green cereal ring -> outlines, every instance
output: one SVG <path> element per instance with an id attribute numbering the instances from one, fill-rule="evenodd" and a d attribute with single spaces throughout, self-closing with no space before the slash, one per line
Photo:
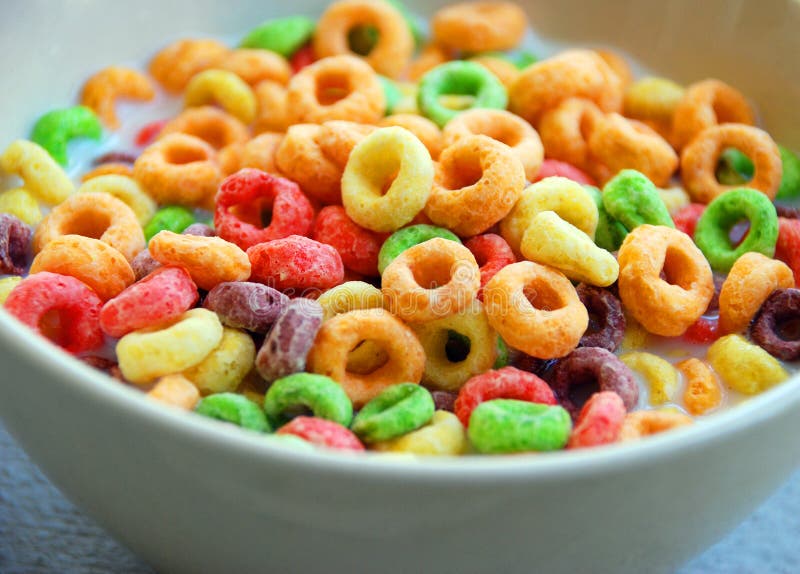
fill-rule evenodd
<path id="1" fill-rule="evenodd" d="M 776 195 L 776 199 L 794 199 L 800 196 L 800 157 L 791 150 L 781 145 L 778 145 L 781 157 L 783 173 L 780 185 Z"/>
<path id="2" fill-rule="evenodd" d="M 149 242 L 151 238 L 161 231 L 166 230 L 176 233 L 180 233 L 195 222 L 195 217 L 191 210 L 181 206 L 167 206 L 157 211 L 144 228 L 145 239 Z"/>
<path id="3" fill-rule="evenodd" d="M 778 235 L 778 220 L 776 210 L 769 198 L 761 192 L 747 188 L 739 188 L 725 192 L 712 201 L 698 220 L 694 236 L 695 242 L 706 257 L 714 271 L 727 273 L 739 257 L 747 252 L 757 252 L 769 257 L 773 257 Z M 743 219 L 750 221 L 750 229 L 746 237 L 738 247 L 732 246 L 729 234 L 731 228 Z"/>
<path id="4" fill-rule="evenodd" d="M 352 419 L 352 403 L 340 385 L 327 376 L 307 373 L 296 373 L 277 380 L 271 385 L 265 396 L 264 407 L 268 420 L 277 428 L 288 422 L 289 417 L 284 416 L 284 412 L 295 410 L 302 407 L 308 407 L 316 417 L 336 422 L 344 426 L 349 426 Z"/>
<path id="5" fill-rule="evenodd" d="M 562 407 L 509 399 L 494 399 L 482 403 L 475 408 L 470 418 L 468 430 L 469 439 L 477 451 L 484 453 L 510 453 L 532 451 L 549 451 L 563 449 L 568 441 L 572 426 L 571 418 L 568 412 Z"/>
<path id="6" fill-rule="evenodd" d="M 54 110 L 45 114 L 39 118 L 32 130 L 31 141 L 46 149 L 55 160 L 63 166 L 68 164 L 67 145 L 70 140 L 77 138 L 87 138 L 99 141 L 102 135 L 102 125 L 93 111 L 86 106 L 75 106 L 70 108 Z"/>
<path id="7" fill-rule="evenodd" d="M 385 115 L 390 115 L 394 113 L 394 109 L 404 97 L 403 93 L 394 81 L 382 75 L 378 75 L 378 78 L 382 86 L 386 102 Z"/>
<path id="8" fill-rule="evenodd" d="M 609 215 L 603 203 L 603 196 L 599 189 L 593 186 L 584 185 L 584 187 L 590 194 L 596 203 L 598 210 L 598 224 L 595 233 L 595 245 L 610 252 L 617 251 L 621 245 L 628 233 L 627 229 L 618 221 Z"/>
<path id="9" fill-rule="evenodd" d="M 453 233 L 445 228 L 426 224 L 419 224 L 403 228 L 395 232 L 388 238 L 384 242 L 379 252 L 378 259 L 378 269 L 381 275 L 387 266 L 398 256 L 406 250 L 414 246 L 434 238 L 442 238 L 461 243 L 461 240 Z"/>
<path id="10" fill-rule="evenodd" d="M 387 388 L 365 405 L 353 420 L 352 431 L 367 443 L 372 443 L 387 440 L 404 435 L 423 426 L 432 418 L 435 408 L 433 398 L 428 390 L 414 383 L 400 383 Z"/>
<path id="11" fill-rule="evenodd" d="M 424 115 L 442 127 L 464 110 L 454 110 L 446 107 L 439 102 L 440 95 L 466 95 L 475 97 L 469 109 L 480 108 L 505 109 L 507 105 L 507 96 L 506 89 L 498 79 L 482 65 L 468 61 L 451 61 L 436 67 L 424 75 L 419 84 L 418 99 L 418 107 Z"/>
<path id="12" fill-rule="evenodd" d="M 674 228 L 674 224 L 665 204 L 655 186 L 646 176 L 635 170 L 626 169 L 621 171 L 604 186 L 602 196 L 604 206 L 609 215 L 618 221 L 629 231 L 643 224 L 659 225 Z"/>
<path id="13" fill-rule="evenodd" d="M 241 395 L 233 393 L 220 393 L 204 397 L 195 408 L 195 412 L 201 415 L 237 425 L 247 429 L 262 432 L 271 432 L 271 428 L 262 409 L 254 402 Z"/>
<path id="14" fill-rule="evenodd" d="M 302 16 L 293 16 L 266 21 L 249 32 L 240 43 L 240 48 L 253 48 L 269 50 L 276 53 L 288 59 L 311 39 L 316 24 L 310 19 Z"/>
<path id="15" fill-rule="evenodd" d="M 754 166 L 752 161 L 742 152 L 734 148 L 729 148 L 724 151 L 720 159 L 717 169 L 717 178 L 723 185 L 744 185 L 754 176 Z M 800 158 L 791 150 L 782 145 L 778 145 L 782 164 L 782 179 L 776 194 L 776 199 L 793 199 L 800 196 Z"/>
<path id="16" fill-rule="evenodd" d="M 508 365 L 510 361 L 510 357 L 508 348 L 506 344 L 502 338 L 498 336 L 497 341 L 497 357 L 495 362 L 492 368 L 496 370 L 504 367 Z"/>

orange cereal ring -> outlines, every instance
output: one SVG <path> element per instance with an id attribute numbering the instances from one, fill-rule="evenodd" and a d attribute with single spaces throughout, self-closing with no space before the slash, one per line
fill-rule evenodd
<path id="1" fill-rule="evenodd" d="M 446 227 L 461 236 L 468 237 L 482 233 L 507 215 L 521 196 L 526 183 L 524 168 L 513 149 L 489 137 L 482 135 L 468 135 L 459 138 L 443 151 L 435 168 L 434 182 L 424 212 L 435 224 Z"/>
<path id="2" fill-rule="evenodd" d="M 762 305 L 775 289 L 787 289 L 795 286 L 793 271 L 784 263 L 756 252 L 747 252 L 736 260 L 722 286 L 719 296 L 719 327 L 722 334 L 738 333 L 745 330 Z"/>
<path id="3" fill-rule="evenodd" d="M 431 28 L 434 41 L 441 45 L 452 49 L 471 52 L 498 51 L 508 50 L 517 46 L 524 36 L 527 26 L 527 16 L 521 7 L 511 2 L 464 2 L 444 7 L 436 12 L 431 21 Z"/>
<path id="4" fill-rule="evenodd" d="M 459 139 L 471 135 L 485 135 L 510 147 L 513 153 L 521 162 L 524 168 L 526 178 L 530 181 L 534 181 L 543 160 L 544 149 L 538 133 L 522 118 L 504 110 L 480 109 L 474 109 L 462 113 L 446 124 L 442 133 L 445 147 L 449 147 Z"/>
<path id="5" fill-rule="evenodd" d="M 359 408 L 390 386 L 400 383 L 420 383 L 426 362 L 424 350 L 411 329 L 384 309 L 365 309 L 339 314 L 323 323 L 307 356 L 307 368 L 309 372 L 326 375 L 339 383 L 353 403 L 354 407 Z M 388 360 L 382 365 L 368 373 L 356 373 L 347 371 L 348 355 L 365 339 L 379 346 L 386 352 Z"/>
<path id="6" fill-rule="evenodd" d="M 455 314 L 470 306 L 480 286 L 480 274 L 478 265 L 472 253 L 460 243 L 442 238 L 434 238 L 405 250 L 386 267 L 382 276 L 382 289 L 386 308 L 406 322 L 425 322 Z"/>
<path id="7" fill-rule="evenodd" d="M 291 79 L 287 93 L 287 109 L 290 123 L 320 123 L 331 120 L 345 120 L 363 123 L 375 123 L 384 115 L 385 105 L 385 98 L 382 86 L 377 75 L 368 64 L 354 56 L 340 55 L 322 59 L 304 68 Z"/>
<path id="8" fill-rule="evenodd" d="M 596 49 L 595 51 L 621 80 L 623 86 L 626 86 L 633 81 L 633 74 L 627 62 L 623 56 L 611 50 L 605 49 Z"/>
<path id="9" fill-rule="evenodd" d="M 114 109 L 116 98 L 123 98 L 146 101 L 152 100 L 155 96 L 155 91 L 148 77 L 132 69 L 120 67 L 109 67 L 92 76 L 84 85 L 81 96 L 81 104 L 91 108 L 109 129 L 118 129 L 120 124 Z"/>
<path id="10" fill-rule="evenodd" d="M 325 204 L 334 204 L 341 203 L 341 181 L 343 169 L 323 153 L 320 146 L 316 140 L 322 130 L 321 126 L 314 124 L 297 124 L 290 127 L 277 149 L 275 156 L 275 161 L 278 169 L 290 179 L 299 184 L 304 192 Z"/>
<path id="11" fill-rule="evenodd" d="M 64 235 L 80 235 L 100 240 L 119 251 L 127 261 L 131 261 L 145 246 L 144 235 L 136 215 L 131 208 L 122 201 L 107 193 L 99 192 L 74 194 L 53 209 L 41 223 L 35 233 L 33 241 L 34 252 L 38 253 L 50 242 Z"/>
<path id="12" fill-rule="evenodd" d="M 129 177 L 133 177 L 133 170 L 130 165 L 122 163 L 115 163 L 110 163 L 102 164 L 87 172 L 81 176 L 81 182 L 84 183 L 89 180 L 98 177 L 106 175 L 121 175 Z"/>
<path id="13" fill-rule="evenodd" d="M 314 51 L 319 58 L 349 54 L 354 55 L 350 48 L 349 33 L 356 27 L 370 27 L 376 29 L 378 38 L 374 46 L 363 59 L 379 73 L 392 78 L 398 77 L 406 68 L 414 52 L 414 40 L 409 27 L 402 13 L 388 2 L 376 0 L 340 0 L 330 5 L 318 21 L 313 41 Z"/>
<path id="14" fill-rule="evenodd" d="M 588 141 L 589 154 L 609 170 L 611 177 L 623 169 L 634 169 L 642 173 L 657 186 L 662 187 L 666 186 L 679 164 L 678 156 L 669 143 L 655 131 L 644 124 L 634 120 L 630 120 L 616 113 L 612 113 L 601 117 L 596 121 Z M 597 170 L 589 170 L 601 183 L 610 177 L 601 177 Z"/>
<path id="15" fill-rule="evenodd" d="M 692 417 L 676 412 L 650 410 L 646 411 L 639 411 L 627 413 L 618 437 L 618 442 L 626 442 L 636 440 L 683 426 L 691 425 L 693 421 Z"/>
<path id="16" fill-rule="evenodd" d="M 206 205 L 213 200 L 222 177 L 221 171 L 218 165 L 214 148 L 201 139 L 190 135 L 175 133 L 166 136 L 145 149 L 134 164 L 134 177 L 140 184 L 159 204 Z"/>
<path id="17" fill-rule="evenodd" d="M 708 203 L 724 192 L 742 186 L 721 184 L 716 177 L 716 167 L 720 156 L 726 148 L 736 148 L 750 158 L 754 165 L 753 177 L 746 183 L 747 187 L 760 191 L 773 200 L 781 183 L 783 170 L 779 149 L 767 132 L 754 127 L 738 124 L 724 124 L 710 127 L 697 135 L 681 152 L 681 176 L 685 187 L 694 201 L 702 203 Z"/>
<path id="18" fill-rule="evenodd" d="M 151 61 L 149 67 L 150 74 L 170 93 L 179 93 L 184 89 L 194 75 L 202 71 L 217 66 L 229 53 L 229 48 L 217 40 L 205 39 L 186 39 L 174 42 L 158 53 Z"/>
<path id="19" fill-rule="evenodd" d="M 417 137 L 425 146 L 434 160 L 438 159 L 443 147 L 442 131 L 434 122 L 422 116 L 408 113 L 390 115 L 384 118 L 380 121 L 379 126 L 384 127 L 388 127 L 395 126 L 405 128 Z"/>
<path id="20" fill-rule="evenodd" d="M 565 162 L 586 171 L 595 162 L 589 151 L 588 140 L 596 124 L 602 117 L 602 111 L 590 100 L 582 98 L 568 98 L 543 114 L 538 129 L 544 148 L 546 157 Z"/>
<path id="21" fill-rule="evenodd" d="M 437 44 L 432 43 L 425 46 L 415 60 L 412 61 L 408 68 L 406 75 L 410 81 L 416 82 L 430 70 L 452 59 L 450 52 Z"/>
<path id="22" fill-rule="evenodd" d="M 251 267 L 247 254 L 236 245 L 220 238 L 178 234 L 168 231 L 161 231 L 150 240 L 148 248 L 153 258 L 164 265 L 178 266 L 185 269 L 199 288 L 209 290 L 222 282 L 245 281 L 250 277 Z"/>
<path id="23" fill-rule="evenodd" d="M 722 389 L 718 378 L 711 368 L 704 362 L 696 358 L 690 358 L 676 364 L 675 367 L 680 370 L 686 381 L 683 397 L 684 406 L 689 413 L 696 416 L 702 415 L 719 406 L 722 400 Z"/>
<path id="24" fill-rule="evenodd" d="M 506 88 L 510 88 L 517 79 L 520 73 L 518 68 L 512 63 L 505 59 L 493 56 L 478 56 L 469 59 L 484 67 L 497 77 Z"/>
<path id="25" fill-rule="evenodd" d="M 700 133 L 708 128 L 725 123 L 734 123 L 750 125 L 754 125 L 755 119 L 754 111 L 743 95 L 732 87 L 718 80 L 708 79 L 689 86 L 675 109 L 673 119 L 673 142 L 678 150 L 687 145 Z"/>
<path id="26" fill-rule="evenodd" d="M 484 306 L 491 325 L 509 345 L 541 360 L 562 357 L 575 349 L 588 326 L 588 313 L 571 282 L 561 273 L 553 268 L 528 261 L 524 261 L 505 266 L 486 284 L 483 294 Z"/>
<path id="27" fill-rule="evenodd" d="M 121 253 L 103 241 L 89 237 L 69 234 L 60 236 L 47 243 L 36 256 L 31 264 L 30 275 L 44 271 L 75 277 L 93 289 L 101 300 L 106 301 L 116 296 L 135 281 L 135 275 L 129 263 Z"/>
<path id="28" fill-rule="evenodd" d="M 220 150 L 219 161 L 222 171 L 225 175 L 229 175 L 243 168 L 255 168 L 280 177 L 281 173 L 276 164 L 275 155 L 283 139 L 283 134 L 267 132 L 259 135 L 244 144 L 234 144 Z"/>
<path id="29" fill-rule="evenodd" d="M 260 49 L 236 49 L 227 53 L 219 63 L 217 67 L 234 73 L 251 86 L 254 87 L 263 81 L 271 81 L 283 85 L 287 84 L 291 75 L 291 69 L 288 62 L 277 53 Z"/>
<path id="30" fill-rule="evenodd" d="M 323 154 L 343 169 L 346 165 L 353 148 L 377 128 L 371 125 L 339 120 L 334 120 L 322 124 L 316 140 Z"/>
<path id="31" fill-rule="evenodd" d="M 618 260 L 620 269 L 618 282 L 620 297 L 626 309 L 651 333 L 671 337 L 682 335 L 705 311 L 714 293 L 714 283 L 710 265 L 688 235 L 668 227 L 645 224 L 635 228 L 625 239 L 619 251 Z M 661 278 L 662 270 L 667 279 Z"/>
<path id="32" fill-rule="evenodd" d="M 532 125 L 537 126 L 542 114 L 569 97 L 580 97 L 592 100 L 603 112 L 619 112 L 622 106 L 623 87 L 620 79 L 597 53 L 589 50 L 570 50 L 548 59 L 536 63 L 523 70 L 515 83 L 509 91 L 509 110 L 529 121 Z"/>
<path id="33" fill-rule="evenodd" d="M 181 133 L 199 138 L 203 140 L 216 149 L 220 149 L 226 146 L 236 143 L 243 143 L 249 139 L 249 132 L 247 127 L 235 117 L 214 106 L 201 106 L 186 109 L 173 119 L 164 125 L 159 135 L 159 139 L 175 133 Z"/>
<path id="34" fill-rule="evenodd" d="M 254 133 L 273 132 L 285 132 L 290 125 L 287 108 L 287 91 L 285 87 L 273 81 L 263 81 L 253 88 L 257 106 L 257 113 L 253 127 Z"/>

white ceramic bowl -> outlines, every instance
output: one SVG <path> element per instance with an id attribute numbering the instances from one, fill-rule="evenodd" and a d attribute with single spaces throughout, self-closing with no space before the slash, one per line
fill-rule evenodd
<path id="1" fill-rule="evenodd" d="M 118 538 L 163 573 L 250 572 L 668 572 L 717 539 L 786 478 L 800 458 L 800 380 L 796 378 L 739 407 L 694 426 L 632 445 L 538 456 L 420 461 L 367 456 L 296 452 L 267 444 L 259 436 L 151 403 L 138 393 L 69 358 L 0 313 L 0 416 L 23 447 L 65 493 Z M 752 2 L 628 1 L 525 1 L 535 27 L 544 35 L 572 43 L 613 45 L 635 54 L 654 71 L 686 82 L 715 75 L 737 86 L 760 104 L 765 123 L 778 140 L 800 149 L 800 59 L 800 5 L 793 1 Z M 128 3 L 5 0 L 0 30 L 3 123 L 0 127 L 0 146 L 27 132 L 32 119 L 45 110 L 72 101 L 81 82 L 94 70 L 118 62 L 141 62 L 167 41 L 183 35 L 236 35 L 267 17 L 297 12 L 319 13 L 322 2 L 265 3 L 245 0 L 234 5 L 206 0 L 140 0 Z M 427 13 L 441 3 L 409 2 Z"/>

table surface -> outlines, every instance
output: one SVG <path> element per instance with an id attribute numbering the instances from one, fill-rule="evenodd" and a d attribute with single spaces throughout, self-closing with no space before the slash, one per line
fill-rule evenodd
<path id="1" fill-rule="evenodd" d="M 115 541 L 90 519 L 68 502 L 32 463 L 0 424 L 0 574 L 154 574 L 153 570 Z M 797 574 L 800 570 L 800 470 L 785 485 L 732 533 L 681 569 L 678 574 Z"/>

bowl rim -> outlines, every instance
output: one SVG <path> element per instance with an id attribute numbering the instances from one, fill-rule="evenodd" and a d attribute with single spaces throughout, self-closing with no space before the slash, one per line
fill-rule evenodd
<path id="1" fill-rule="evenodd" d="M 290 465 L 323 474 L 339 474 L 428 482 L 442 480 L 448 484 L 468 482 L 529 481 L 534 479 L 600 475 L 658 462 L 684 453 L 709 447 L 731 435 L 742 432 L 793 409 L 800 409 L 800 373 L 771 389 L 722 412 L 700 420 L 695 424 L 640 441 L 581 450 L 496 457 L 486 455 L 431 457 L 368 452 L 352 453 L 321 448 L 299 449 L 271 440 L 265 440 L 265 436 L 149 399 L 142 391 L 124 384 L 75 358 L 23 324 L 0 308 L 0 343 L 12 354 L 62 383 L 89 399 L 126 412 L 173 433 L 178 433 L 207 442 L 209 446 L 268 462 Z"/>

